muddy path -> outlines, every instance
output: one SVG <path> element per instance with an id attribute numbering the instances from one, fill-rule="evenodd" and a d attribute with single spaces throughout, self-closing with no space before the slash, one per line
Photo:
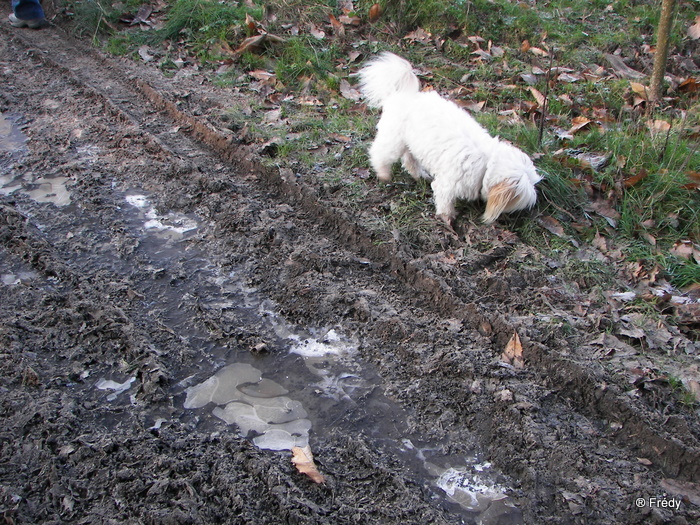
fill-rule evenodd
<path id="1" fill-rule="evenodd" d="M 0 28 L 0 108 L 9 137 L 1 151 L 0 294 L 2 350 L 0 364 L 0 511 L 6 523 L 695 523 L 700 517 L 697 485 L 700 475 L 697 411 L 675 401 L 672 389 L 662 381 L 633 386 L 624 371 L 625 359 L 675 360 L 683 366 L 697 366 L 698 345 L 676 330 L 653 349 L 615 336 L 617 319 L 587 319 L 585 283 L 566 282 L 531 249 L 503 228 L 475 226 L 458 240 L 439 230 L 430 243 L 385 242 L 367 227 L 367 221 L 307 174 L 263 166 L 256 154 L 220 121 L 224 110 L 245 96 L 195 75 L 165 79 L 158 72 L 87 50 L 55 27 L 42 32 L 14 31 Z M 288 417 L 252 429 L 246 440 L 238 435 L 242 419 L 223 420 L 223 405 L 193 403 L 193 389 L 234 366 L 255 377 L 237 380 L 238 408 L 264 398 L 270 411 L 284 402 Z M 309 443 L 326 484 L 316 484 L 293 468 L 290 451 L 256 447 L 272 432 Z M 502 353 L 516 331 L 522 341 L 524 367 L 503 361 Z M 381 191 L 367 196 L 366 213 L 381 213 Z M 651 506 L 654 501 L 679 502 L 677 507 Z"/>

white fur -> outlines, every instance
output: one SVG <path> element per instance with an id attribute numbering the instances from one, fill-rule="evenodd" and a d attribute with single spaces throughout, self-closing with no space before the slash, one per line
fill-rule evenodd
<path id="1" fill-rule="evenodd" d="M 474 200 L 480 198 L 488 203 L 482 220 L 492 222 L 502 213 L 532 207 L 536 200 L 535 184 L 541 179 L 529 157 L 519 149 L 490 135 L 466 111 L 434 92 L 420 92 L 420 83 L 409 62 L 391 53 L 383 53 L 372 60 L 359 71 L 360 89 L 370 106 L 382 108 L 382 116 L 377 125 L 377 133 L 370 150 L 370 162 L 380 180 L 391 181 L 391 166 L 400 159 L 405 169 L 415 178 L 431 179 L 437 215 L 450 225 L 456 215 L 455 206 L 456 199 Z"/>

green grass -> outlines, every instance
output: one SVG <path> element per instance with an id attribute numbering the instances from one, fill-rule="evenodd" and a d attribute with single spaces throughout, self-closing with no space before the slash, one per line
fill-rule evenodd
<path id="1" fill-rule="evenodd" d="M 535 100 L 520 75 L 549 67 L 550 58 L 521 49 L 524 40 L 553 54 L 552 64 L 579 72 L 598 66 L 609 68 L 603 55 L 619 51 L 626 59 L 635 57 L 653 44 L 660 3 L 650 0 L 554 0 L 531 4 L 506 0 L 379 0 L 385 12 L 375 24 L 348 31 L 344 38 L 336 37 L 329 25 L 329 14 L 340 15 L 335 2 L 288 0 L 249 3 L 206 0 L 171 0 L 161 30 L 145 32 L 124 27 L 114 35 L 122 11 L 136 11 L 141 2 L 131 0 L 117 11 L 111 3 L 90 0 L 72 3 L 77 27 L 88 38 L 103 38 L 105 50 L 117 55 L 133 55 L 144 42 L 160 47 L 163 68 L 173 52 L 196 57 L 205 69 L 215 70 L 250 33 L 245 21 L 247 14 L 285 41 L 235 57 L 229 73 L 216 77 L 215 82 L 247 90 L 246 72 L 261 68 L 276 73 L 277 88 L 292 99 L 280 104 L 289 129 L 280 129 L 256 121 L 263 113 L 259 107 L 250 117 L 233 111 L 228 121 L 231 128 L 241 128 L 248 122 L 249 133 L 260 141 L 291 132 L 293 137 L 281 144 L 272 162 L 293 165 L 295 170 L 313 172 L 347 196 L 351 205 L 361 209 L 362 194 L 383 186 L 356 178 L 357 169 L 367 169 L 366 150 L 373 135 L 377 114 L 363 111 L 339 94 L 339 87 L 362 59 L 348 65 L 349 55 L 355 51 L 367 56 L 386 49 L 401 53 L 430 74 L 425 80 L 437 89 L 471 102 L 486 101 L 483 113 L 474 115 L 490 132 L 511 141 L 535 157 L 538 168 L 545 178 L 539 185 L 538 213 L 555 217 L 564 226 L 568 239 L 554 237 L 530 220 L 505 218 L 503 223 L 543 249 L 572 250 L 572 242 L 589 243 L 596 234 L 607 235 L 624 247 L 627 259 L 663 267 L 674 284 L 681 286 L 700 281 L 698 264 L 671 256 L 668 251 L 678 240 L 700 241 L 700 192 L 685 188 L 688 172 L 700 172 L 700 156 L 696 147 L 700 116 L 698 96 L 680 95 L 666 107 L 632 106 L 633 94 L 628 80 L 607 76 L 570 82 L 549 82 L 548 115 L 540 142 L 539 113 L 527 114 L 524 103 Z M 405 194 L 392 196 L 382 228 L 411 234 L 413 240 L 428 230 L 424 219 L 432 214 L 429 188 L 400 177 L 397 183 L 406 185 Z M 683 28 L 694 19 L 697 2 L 679 2 L 672 40 L 672 53 L 693 54 Z M 614 229 L 602 218 L 584 210 L 592 194 L 607 199 L 621 213 Z M 569 139 L 560 139 L 555 128 L 567 129 L 578 115 L 601 121 L 606 131 L 582 130 Z M 475 62 L 474 45 L 467 38 L 475 35 L 504 50 L 502 57 Z M 597 171 L 581 165 L 568 151 L 610 155 L 609 165 Z M 441 42 L 441 49 L 402 39 L 415 28 L 425 29 Z M 646 122 L 660 118 L 672 124 L 671 133 L 652 136 Z M 355 0 L 355 14 L 365 21 L 375 0 Z M 297 103 L 301 96 L 316 96 L 323 105 L 312 109 Z M 461 212 L 477 218 L 479 205 L 460 204 Z M 644 172 L 648 176 L 627 188 L 624 180 Z M 544 93 L 548 88 L 542 74 L 534 87 Z M 351 138 L 349 144 L 331 140 L 333 133 Z M 326 31 L 323 39 L 311 35 L 311 26 Z M 588 268 L 578 277 L 592 279 L 597 271 Z"/>

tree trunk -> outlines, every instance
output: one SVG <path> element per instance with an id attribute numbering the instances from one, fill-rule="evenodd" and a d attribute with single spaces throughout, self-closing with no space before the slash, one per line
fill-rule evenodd
<path id="1" fill-rule="evenodd" d="M 657 31 L 656 47 L 650 89 L 650 99 L 657 102 L 661 97 L 661 90 L 665 73 L 669 50 L 669 42 L 676 0 L 662 0 L 661 14 Z"/>

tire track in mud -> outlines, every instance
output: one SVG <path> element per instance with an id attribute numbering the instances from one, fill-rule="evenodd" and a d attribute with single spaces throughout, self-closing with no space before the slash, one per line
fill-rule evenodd
<path id="1" fill-rule="evenodd" d="M 0 335 L 18 349 L 10 354 L 17 362 L 2 361 L 3 393 L 0 410 L 4 417 L 0 455 L 0 512 L 8 521 L 40 522 L 86 518 L 101 523 L 110 515 L 116 522 L 175 523 L 355 523 L 364 515 L 369 523 L 457 523 L 460 519 L 431 504 L 423 488 L 401 474 L 402 465 L 370 448 L 364 436 L 332 436 L 317 449 L 329 483 L 316 487 L 294 471 L 287 457 L 256 450 L 234 434 L 195 430 L 191 421 L 147 428 L 154 410 L 173 415 L 172 381 L 179 378 L 167 368 L 197 358 L 175 332 L 157 324 L 158 317 L 140 305 L 138 282 L 148 281 L 148 258 L 136 251 L 117 210 L 120 198 L 90 182 L 90 169 L 78 170 L 73 191 L 79 196 L 83 219 L 96 222 L 84 246 L 70 241 L 84 232 L 51 231 L 63 210 L 35 206 L 24 196 L 5 199 L 0 226 L 3 268 L 23 262 L 42 274 L 53 287 L 47 297 L 35 283 L 13 289 L 26 309 L 13 302 Z M 48 76 L 55 91 L 63 89 L 61 76 L 46 61 L 30 80 L 18 78 L 14 86 L 25 96 L 40 96 L 34 102 L 14 105 L 28 111 L 36 152 L 27 159 L 35 171 L 42 168 L 41 152 L 61 163 L 72 151 L 50 153 L 44 146 L 61 144 L 72 128 L 56 129 L 41 112 L 44 93 L 30 83 L 45 82 Z M 129 370 L 138 377 L 137 403 L 106 406 L 95 401 L 85 371 Z M 133 121 L 107 112 L 93 141 L 103 146 L 124 134 L 141 139 L 157 158 L 162 152 L 133 125 Z M 85 118 L 79 124 L 92 132 L 91 112 L 111 107 L 83 86 L 72 93 L 72 105 L 60 108 L 61 123 L 74 124 L 71 111 Z M 92 255 L 105 243 L 120 247 L 123 273 L 84 266 L 76 251 Z M 174 139 L 166 153 L 182 156 L 189 163 L 197 151 Z M 121 168 L 106 178 L 106 187 L 123 176 L 127 184 L 144 182 Z M 101 151 L 107 168 L 121 167 L 111 159 L 121 146 L 112 144 Z M 235 191 L 254 190 L 242 182 L 243 190 L 215 184 L 229 198 L 235 198 Z M 198 185 L 196 168 L 174 177 L 188 177 L 189 189 Z M 212 156 L 200 151 L 202 169 L 213 170 Z M 32 62 L 21 63 L 14 57 L 12 66 L 31 72 Z M 32 465 L 26 482 L 18 486 L 25 470 L 24 461 Z M 110 345 L 116 346 L 111 352 L 91 349 Z M 153 179 L 166 180 L 173 175 L 158 173 Z M 165 272 L 182 279 L 176 267 Z M 35 402 L 31 399 L 39 391 L 45 399 Z M 13 294 L 4 287 L 3 298 Z M 28 372 L 18 378 L 21 366 Z"/>
<path id="2" fill-rule="evenodd" d="M 514 331 L 528 331 L 499 314 L 487 314 L 477 303 L 466 303 L 455 295 L 448 283 L 405 260 L 390 247 L 375 245 L 371 235 L 340 210 L 325 207 L 312 191 L 296 182 L 293 175 L 262 167 L 251 153 L 236 145 L 233 137 L 197 117 L 185 113 L 145 81 L 128 73 L 125 78 L 137 88 L 137 92 L 122 84 L 119 69 L 112 61 L 97 58 L 93 52 L 83 53 L 77 61 L 75 55 L 52 54 L 45 46 L 44 35 L 28 34 L 18 38 L 27 46 L 26 35 L 40 51 L 31 53 L 46 66 L 60 72 L 79 86 L 90 91 L 107 105 L 113 114 L 145 132 L 154 146 L 175 158 L 187 157 L 179 153 L 177 144 L 169 143 L 172 137 L 153 129 L 151 107 L 165 115 L 195 139 L 235 166 L 261 189 L 298 208 L 310 223 L 321 225 L 325 234 L 349 250 L 376 263 L 384 264 L 406 290 L 402 296 L 416 309 L 426 309 L 443 316 L 464 320 L 474 330 L 490 325 L 488 337 L 494 350 L 504 347 Z M 700 477 L 700 457 L 693 434 L 673 435 L 663 430 L 663 420 L 660 416 L 643 412 L 613 386 L 605 387 L 601 376 L 562 356 L 568 354 L 565 342 L 558 345 L 537 341 L 537 334 L 522 335 L 529 374 L 525 378 L 509 377 L 513 383 L 530 381 L 567 399 L 572 409 L 587 417 L 621 423 L 621 431 L 607 437 L 631 451 L 631 457 L 654 457 L 667 475 L 697 482 Z M 521 457 L 518 464 L 508 459 L 508 441 L 532 447 L 514 435 L 522 427 L 523 409 L 513 410 L 496 402 L 479 405 L 483 413 L 471 416 L 473 422 L 484 432 L 485 446 L 504 468 L 513 472 L 523 481 L 540 475 L 527 473 L 528 467 Z M 574 475 L 554 474 L 543 483 L 539 502 L 556 507 L 563 517 L 570 501 L 554 501 L 558 493 L 557 482 L 571 485 Z M 407 351 L 401 354 L 403 344 L 394 344 L 402 362 L 398 364 L 407 375 L 421 375 L 424 371 Z M 631 501 L 610 501 L 608 510 L 632 505 Z M 448 407 L 457 401 L 444 399 L 440 402 Z M 537 482 L 530 479 L 522 482 L 536 488 Z M 567 404 L 558 399 L 555 404 L 566 410 Z M 101 69 L 108 62 L 110 66 L 108 75 Z M 384 372 L 390 374 L 389 365 L 384 363 Z M 468 396 L 460 401 L 471 402 Z M 595 520 L 596 512 L 588 516 Z"/>

